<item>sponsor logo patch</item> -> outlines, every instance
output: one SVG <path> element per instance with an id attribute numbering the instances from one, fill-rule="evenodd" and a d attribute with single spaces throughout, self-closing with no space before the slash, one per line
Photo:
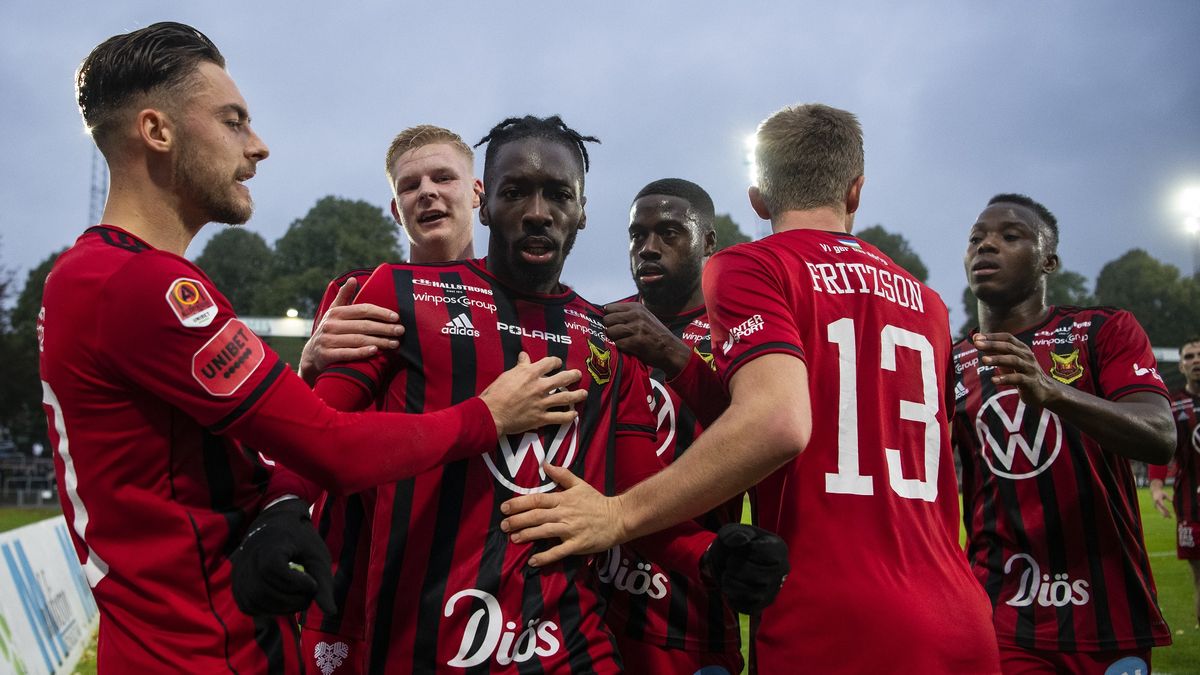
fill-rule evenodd
<path id="1" fill-rule="evenodd" d="M 1014 480 L 1026 479 L 1037 476 L 1049 468 L 1060 453 L 1064 440 L 1061 420 L 1056 414 L 1044 409 L 1028 408 L 1020 398 L 1018 390 L 1010 389 L 991 396 L 980 408 L 974 421 L 983 457 L 989 468 L 995 475 Z"/>
<path id="2" fill-rule="evenodd" d="M 557 427 L 551 426 L 517 435 L 500 436 L 496 452 L 483 455 L 484 462 L 495 478 L 508 489 L 517 494 L 530 494 L 551 491 L 557 487 L 553 480 L 548 478 L 543 465 L 548 462 L 561 467 L 569 467 L 574 459 L 578 448 L 577 430 L 579 422 L 578 418 Z"/>
<path id="3" fill-rule="evenodd" d="M 206 288 L 197 280 L 185 278 L 179 278 L 172 283 L 166 295 L 169 306 L 184 327 L 204 327 L 212 323 L 218 312 L 216 305 Z"/>
<path id="4" fill-rule="evenodd" d="M 955 396 L 956 400 L 960 400 L 968 395 L 969 391 L 963 382 L 957 382 L 955 389 Z"/>
<path id="5" fill-rule="evenodd" d="M 1162 383 L 1162 378 L 1158 373 L 1156 367 L 1141 367 L 1135 362 L 1133 369 L 1135 376 L 1140 377 L 1150 375 L 1155 379 Z"/>
<path id="6" fill-rule="evenodd" d="M 1080 354 L 1078 348 L 1068 355 L 1060 355 L 1052 352 L 1050 355 L 1053 365 L 1050 371 L 1050 375 L 1056 380 L 1065 384 L 1070 384 L 1076 381 L 1082 377 L 1084 372 L 1083 368 L 1079 363 L 1079 358 Z"/>
<path id="7" fill-rule="evenodd" d="M 756 314 L 751 317 L 736 327 L 730 329 L 725 343 L 722 345 L 723 353 L 728 354 L 732 347 L 743 338 L 765 328 L 765 323 L 763 318 L 760 314 Z"/>
<path id="8" fill-rule="evenodd" d="M 323 675 L 331 675 L 342 665 L 349 654 L 349 646 L 344 642 L 338 642 L 330 643 L 321 641 L 317 644 L 314 650 L 314 657 L 316 665 Z"/>
<path id="9" fill-rule="evenodd" d="M 590 353 L 586 361 L 587 370 L 597 384 L 602 385 L 607 384 L 611 378 L 610 361 L 611 363 L 611 351 L 606 349 L 601 349 L 590 342 L 588 343 Z"/>
<path id="10" fill-rule="evenodd" d="M 192 376 L 210 395 L 222 397 L 230 396 L 242 386 L 262 363 L 265 357 L 265 348 L 260 340 L 240 319 L 230 319 L 221 330 L 194 354 L 192 361 Z"/>

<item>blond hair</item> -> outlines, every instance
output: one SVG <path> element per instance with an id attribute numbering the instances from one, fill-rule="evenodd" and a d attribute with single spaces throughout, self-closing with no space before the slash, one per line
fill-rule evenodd
<path id="1" fill-rule="evenodd" d="M 411 150 L 435 143 L 443 143 L 451 146 L 464 155 L 471 165 L 474 160 L 474 154 L 472 150 L 459 135 L 447 129 L 433 125 L 424 124 L 411 127 L 404 130 L 395 137 L 389 147 L 386 156 L 386 165 L 385 170 L 390 184 L 395 182 L 393 172 L 396 161 L 403 154 Z"/>
<path id="2" fill-rule="evenodd" d="M 764 204 L 772 215 L 790 211 L 844 205 L 849 184 L 863 174 L 864 158 L 861 126 L 852 113 L 820 104 L 806 104 L 787 107 L 773 114 L 758 126 L 755 153 L 758 185 Z"/>

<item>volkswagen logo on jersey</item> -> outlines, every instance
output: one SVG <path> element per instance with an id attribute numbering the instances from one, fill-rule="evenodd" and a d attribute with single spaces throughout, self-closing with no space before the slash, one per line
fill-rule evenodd
<path id="1" fill-rule="evenodd" d="M 673 446 L 676 432 L 676 413 L 673 401 L 664 385 L 650 377 L 651 394 L 648 398 L 652 412 L 657 416 L 657 437 L 663 440 L 655 453 L 661 457 L 667 449 Z"/>
<path id="2" fill-rule="evenodd" d="M 1193 428 L 1191 435 L 1191 439 L 1193 448 L 1196 452 L 1200 453 L 1200 425 Z"/>
<path id="3" fill-rule="evenodd" d="M 570 423 L 515 435 L 500 436 L 497 452 L 483 456 L 485 463 L 495 478 L 508 489 L 519 494 L 527 494 L 550 491 L 555 488 L 555 483 L 547 477 L 543 465 L 547 462 L 568 468 L 576 455 L 577 447 L 578 417 Z"/>
<path id="4" fill-rule="evenodd" d="M 1060 453 L 1063 442 L 1062 423 L 1057 415 L 1045 409 L 1028 408 L 1020 398 L 1017 390 L 1011 389 L 994 394 L 980 408 L 975 424 L 983 457 L 991 471 L 998 476 L 1011 479 L 1023 479 L 1037 476 L 1048 468 Z"/>

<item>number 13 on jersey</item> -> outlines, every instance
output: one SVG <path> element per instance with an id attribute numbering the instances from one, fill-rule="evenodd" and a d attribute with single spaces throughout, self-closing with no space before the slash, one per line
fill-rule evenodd
<path id="1" fill-rule="evenodd" d="M 937 415 L 941 402 L 932 346 L 925 336 L 891 325 L 884 325 L 880 337 L 880 369 L 895 372 L 901 382 L 913 374 L 897 372 L 897 353 L 901 348 L 915 351 L 919 355 L 922 402 L 899 399 L 897 412 L 901 420 L 923 424 L 923 447 L 924 479 L 904 477 L 901 464 L 902 449 L 884 448 L 889 485 L 899 497 L 935 502 L 937 495 L 937 475 L 939 466 L 941 430 Z M 837 473 L 826 473 L 826 492 L 835 494 L 874 495 L 873 477 L 860 473 L 860 453 L 857 385 L 859 368 L 856 334 L 853 318 L 842 318 L 827 325 L 827 339 L 838 347 L 839 356 L 838 443 Z M 882 400 L 894 388 L 886 388 L 880 392 Z M 890 415 L 889 402 L 881 410 Z"/>

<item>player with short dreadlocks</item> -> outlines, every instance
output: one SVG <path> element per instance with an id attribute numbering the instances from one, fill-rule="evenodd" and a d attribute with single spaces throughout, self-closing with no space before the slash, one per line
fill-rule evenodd
<path id="1" fill-rule="evenodd" d="M 585 370 L 586 400 L 576 405 L 579 421 L 499 438 L 495 449 L 377 490 L 366 579 L 367 602 L 361 617 L 347 617 L 336 640 L 325 640 L 314 647 L 341 660 L 338 674 L 365 672 L 617 673 L 621 668 L 611 634 L 603 623 L 594 567 L 580 556 L 535 570 L 528 564 L 536 546 L 511 541 L 500 527 L 501 505 L 512 496 L 553 490 L 546 465 L 560 467 L 610 495 L 661 469 L 656 453 L 655 420 L 648 405 L 649 373 L 642 363 L 617 351 L 604 332 L 604 312 L 558 281 L 573 239 L 585 223 L 583 184 L 588 159 L 581 143 L 589 141 L 556 118 L 505 120 L 488 134 L 480 221 L 491 231 L 487 258 L 434 265 L 384 265 L 369 278 L 356 300 L 395 310 L 406 330 L 399 349 L 325 370 L 315 388 L 328 403 L 343 410 L 430 411 L 454 405 L 523 353 L 561 357 L 565 367 Z M 702 565 L 731 592 L 733 606 L 755 609 L 773 598 L 780 577 L 761 585 L 763 554 L 785 559 L 783 543 L 746 525 L 718 536 L 690 524 L 638 544 L 648 554 L 700 581 Z"/>

